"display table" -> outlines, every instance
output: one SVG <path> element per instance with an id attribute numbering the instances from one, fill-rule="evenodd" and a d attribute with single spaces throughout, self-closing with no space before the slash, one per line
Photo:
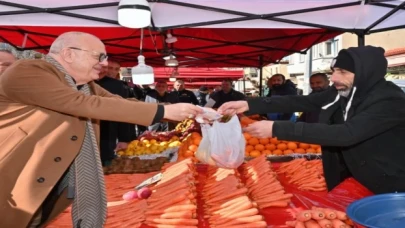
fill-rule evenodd
<path id="1" fill-rule="evenodd" d="M 326 207 L 344 211 L 349 204 L 354 201 L 367 196 L 372 195 L 372 193 L 353 179 L 349 178 L 329 193 L 325 192 L 314 192 L 302 191 L 289 184 L 287 180 L 283 175 L 279 175 L 279 180 L 285 188 L 286 192 L 294 194 L 289 208 L 266 208 L 260 212 L 264 216 L 269 227 L 285 227 L 285 222 L 293 219 L 291 213 L 297 208 L 309 208 L 313 206 Z M 135 227 L 131 222 L 131 205 L 136 201 L 128 202 L 122 201 L 122 195 L 128 191 L 132 190 L 135 186 L 144 180 L 156 174 L 156 172 L 144 174 L 114 174 L 105 176 L 106 182 L 108 206 L 108 215 L 105 227 L 110 228 Z M 46 228 L 72 228 L 70 209 L 69 208 L 50 224 Z M 199 227 L 209 227 L 202 215 L 199 214 Z M 198 173 L 204 173 L 206 169 L 204 165 L 198 165 Z M 274 163 L 272 168 L 277 169 L 278 164 Z M 199 177 L 204 176 L 200 174 Z"/>

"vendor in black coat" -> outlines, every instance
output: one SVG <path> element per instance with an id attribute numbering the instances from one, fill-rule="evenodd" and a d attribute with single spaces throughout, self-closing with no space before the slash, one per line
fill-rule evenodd
<path id="1" fill-rule="evenodd" d="M 348 177 L 352 176 L 358 181 L 374 193 L 405 192 L 405 94 L 398 86 L 385 80 L 387 61 L 384 55 L 384 49 L 378 47 L 367 46 L 345 49 L 340 51 L 332 66 L 333 72 L 331 79 L 333 86 L 324 92 L 312 94 L 308 96 L 289 96 L 266 98 L 256 98 L 246 101 L 231 102 L 224 104 L 218 112 L 229 114 L 239 113 L 249 111 L 249 113 L 292 112 L 296 111 L 307 112 L 320 111 L 319 123 L 294 123 L 286 121 L 259 121 L 248 126 L 245 131 L 256 137 L 276 137 L 281 140 L 297 141 L 322 145 L 322 152 L 323 166 L 328 189 L 331 190 Z"/>
<path id="2" fill-rule="evenodd" d="M 126 149 L 127 143 L 134 139 L 133 131 L 131 129 L 132 124 L 118 122 L 108 121 L 101 120 L 100 123 L 100 155 L 103 166 L 108 166 L 115 157 L 115 150 Z M 119 72 L 120 67 L 118 62 L 109 60 L 109 65 L 107 71 L 104 71 L 100 72 L 100 79 L 95 82 L 109 92 L 113 94 L 118 95 L 124 98 L 129 98 L 129 91 L 121 80 L 116 79 L 116 76 Z"/>

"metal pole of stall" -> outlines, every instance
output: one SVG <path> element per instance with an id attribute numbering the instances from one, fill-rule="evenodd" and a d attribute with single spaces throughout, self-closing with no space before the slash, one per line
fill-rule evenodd
<path id="1" fill-rule="evenodd" d="M 262 90 L 263 86 L 262 84 L 263 76 L 263 57 L 261 54 L 259 57 L 259 71 L 260 69 L 259 76 L 259 96 L 262 96 L 263 92 L 263 88 Z"/>
<path id="2" fill-rule="evenodd" d="M 360 47 L 365 46 L 365 37 L 364 33 L 359 33 L 357 34 L 358 40 L 358 46 Z"/>
<path id="3" fill-rule="evenodd" d="M 308 95 L 311 91 L 310 86 L 309 79 L 312 74 L 312 48 L 313 47 L 309 48 L 307 53 L 306 56 L 306 60 L 305 65 L 306 71 L 304 75 L 304 82 L 303 91 L 303 95 Z"/>
<path id="4" fill-rule="evenodd" d="M 245 80 L 246 82 L 246 77 L 244 73 L 243 80 L 243 93 L 246 94 L 246 85 Z"/>

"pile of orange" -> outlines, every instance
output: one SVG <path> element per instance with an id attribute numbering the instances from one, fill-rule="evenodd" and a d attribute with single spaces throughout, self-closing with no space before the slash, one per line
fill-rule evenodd
<path id="1" fill-rule="evenodd" d="M 321 153 L 321 148 L 319 145 L 303 143 L 296 142 L 282 141 L 275 138 L 256 138 L 251 136 L 247 133 L 243 133 L 246 141 L 245 155 L 251 157 L 257 157 L 263 154 L 266 155 L 280 155 L 301 154 L 305 154 L 309 153 L 312 154 Z"/>
<path id="2" fill-rule="evenodd" d="M 245 155 L 251 157 L 257 157 L 263 154 L 268 155 L 279 155 L 302 154 L 321 154 L 321 149 L 320 145 L 310 144 L 297 142 L 283 141 L 279 140 L 276 138 L 256 138 L 251 136 L 247 133 L 243 133 L 246 141 L 246 146 Z M 245 127 L 252 123 L 258 121 L 246 116 L 243 116 L 240 118 L 241 126 Z"/>
<path id="3" fill-rule="evenodd" d="M 202 139 L 202 137 L 200 133 L 196 132 L 192 132 L 183 140 L 181 146 L 179 147 L 178 154 L 178 160 L 180 161 L 184 159 L 192 157 L 193 158 L 195 158 L 195 154 Z"/>

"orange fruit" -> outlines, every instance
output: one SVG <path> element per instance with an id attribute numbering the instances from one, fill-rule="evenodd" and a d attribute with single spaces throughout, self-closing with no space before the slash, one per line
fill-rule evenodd
<path id="1" fill-rule="evenodd" d="M 277 143 L 277 149 L 282 150 L 286 150 L 287 148 L 287 144 L 283 143 L 279 143 L 278 145 Z"/>
<path id="2" fill-rule="evenodd" d="M 316 150 L 312 148 L 308 148 L 307 150 L 306 148 L 306 153 L 316 153 Z"/>
<path id="3" fill-rule="evenodd" d="M 295 153 L 304 154 L 306 153 L 306 150 L 302 148 L 298 148 L 294 150 Z"/>
<path id="4" fill-rule="evenodd" d="M 245 157 L 249 157 L 250 155 L 250 153 L 246 151 L 245 152 Z"/>
<path id="5" fill-rule="evenodd" d="M 196 139 L 195 137 L 192 141 L 193 146 L 194 145 L 199 146 L 199 145 L 201 142 L 202 138 L 198 137 Z"/>
<path id="6" fill-rule="evenodd" d="M 259 140 L 256 138 L 253 137 L 249 139 L 248 144 L 255 146 L 255 145 L 259 144 Z"/>
<path id="7" fill-rule="evenodd" d="M 250 152 L 250 156 L 253 157 L 259 157 L 261 155 L 260 151 L 254 150 Z"/>
<path id="8" fill-rule="evenodd" d="M 271 152 L 273 153 L 271 154 L 276 155 L 283 155 L 283 151 L 278 149 L 275 150 Z"/>
<path id="9" fill-rule="evenodd" d="M 194 156 L 194 152 L 190 150 L 188 150 L 182 155 L 186 158 L 193 157 Z"/>
<path id="10" fill-rule="evenodd" d="M 257 144 L 256 146 L 255 144 L 255 148 L 254 146 L 255 150 L 262 151 L 265 149 L 265 148 L 266 147 L 261 144 Z"/>
<path id="11" fill-rule="evenodd" d="M 276 146 L 275 144 L 266 144 L 265 147 L 266 150 L 268 150 L 272 151 L 278 148 Z"/>
<path id="12" fill-rule="evenodd" d="M 307 149 L 311 146 L 309 144 L 305 143 L 299 143 L 299 148 L 306 149 Z"/>
<path id="13" fill-rule="evenodd" d="M 260 154 L 265 155 L 270 155 L 273 153 L 269 150 L 264 150 L 260 152 L 262 153 Z"/>
<path id="14" fill-rule="evenodd" d="M 198 148 L 196 145 L 190 145 L 188 148 L 189 152 L 190 151 L 196 152 Z"/>
<path id="15" fill-rule="evenodd" d="M 298 147 L 296 143 L 292 142 L 288 142 L 287 145 L 288 149 L 293 150 L 297 149 L 297 147 Z"/>
<path id="16" fill-rule="evenodd" d="M 315 150 L 321 146 L 314 144 L 310 144 L 310 148 L 315 149 Z"/>
<path id="17" fill-rule="evenodd" d="M 317 153 L 321 153 L 322 152 L 321 147 L 318 147 L 316 150 Z"/>
<path id="18" fill-rule="evenodd" d="M 247 145 L 245 149 L 246 152 L 248 153 L 254 150 L 255 149 L 254 146 L 250 145 Z"/>
<path id="19" fill-rule="evenodd" d="M 270 140 L 267 138 L 260 138 L 259 140 L 260 144 L 264 145 L 268 144 Z"/>
<path id="20" fill-rule="evenodd" d="M 283 154 L 286 155 L 293 154 L 294 152 L 294 151 L 290 149 L 287 149 L 283 151 Z"/>
<path id="21" fill-rule="evenodd" d="M 279 142 L 277 138 L 270 138 L 270 143 L 274 144 L 278 144 Z"/>
<path id="22" fill-rule="evenodd" d="M 192 139 L 197 138 L 201 138 L 201 135 L 197 132 L 193 132 L 192 131 L 191 136 Z"/>
<path id="23" fill-rule="evenodd" d="M 245 140 L 247 141 L 251 138 L 253 137 L 248 133 L 244 132 L 246 133 L 243 133 Z"/>

